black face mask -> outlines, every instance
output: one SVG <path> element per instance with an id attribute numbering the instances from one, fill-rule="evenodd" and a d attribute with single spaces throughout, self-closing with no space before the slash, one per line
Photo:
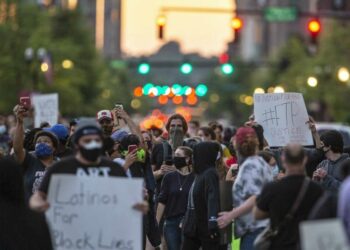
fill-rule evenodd
<path id="1" fill-rule="evenodd" d="M 96 145 L 96 143 L 93 145 L 79 146 L 79 150 L 82 156 L 87 160 L 92 162 L 96 162 L 99 156 L 101 156 L 103 150 L 102 143 L 100 145 Z"/>
<path id="2" fill-rule="evenodd" d="M 176 168 L 179 169 L 180 169 L 188 165 L 186 161 L 186 157 L 179 157 L 175 156 L 173 159 L 173 162 Z"/>
<path id="3" fill-rule="evenodd" d="M 101 156 L 102 151 L 103 150 L 98 148 L 94 149 L 86 149 L 82 147 L 79 147 L 80 152 L 83 157 L 84 158 L 89 161 L 92 162 L 96 162 L 99 156 Z"/>

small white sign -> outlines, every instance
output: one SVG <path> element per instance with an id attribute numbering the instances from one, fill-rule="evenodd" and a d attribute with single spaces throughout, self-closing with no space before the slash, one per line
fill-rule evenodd
<path id="1" fill-rule="evenodd" d="M 350 250 L 347 240 L 342 223 L 339 219 L 323 219 L 325 220 L 307 221 L 300 223 L 300 234 L 302 250 Z"/>
<path id="2" fill-rule="evenodd" d="M 57 124 L 59 115 L 58 93 L 52 93 L 54 94 L 33 95 L 32 97 L 32 101 L 35 113 L 35 117 L 34 122 L 35 127 L 40 127 L 41 122 L 47 122 L 52 126 L 56 124 Z"/>
<path id="3" fill-rule="evenodd" d="M 114 250 L 142 250 L 142 214 L 131 207 L 142 200 L 142 179 L 130 179 L 119 177 L 81 177 L 69 175 L 55 174 L 51 179 L 48 196 L 48 200 L 50 207 L 46 214 L 50 229 L 53 243 L 55 250 L 82 249 L 86 249 L 103 250 L 107 249 Z"/>
<path id="4" fill-rule="evenodd" d="M 305 123 L 309 120 L 306 108 L 302 94 L 298 93 L 271 93 L 267 94 L 254 94 L 254 115 L 257 122 L 263 126 L 264 130 L 264 136 L 271 147 L 285 146 L 289 143 L 297 143 L 305 146 L 308 145 L 313 145 L 312 135 L 308 125 Z"/>

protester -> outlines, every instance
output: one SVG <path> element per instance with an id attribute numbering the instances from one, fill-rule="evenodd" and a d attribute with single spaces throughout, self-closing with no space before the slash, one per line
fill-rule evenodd
<path id="1" fill-rule="evenodd" d="M 206 126 L 199 128 L 198 135 L 204 142 L 215 141 L 216 136 L 214 132 L 211 127 L 204 127 Z"/>
<path id="2" fill-rule="evenodd" d="M 273 180 L 271 168 L 262 158 L 257 155 L 258 148 L 259 144 L 257 136 L 254 130 L 250 127 L 240 127 L 235 136 L 234 145 L 240 155 L 245 159 L 242 165 L 239 166 L 238 174 L 233 187 L 233 204 L 234 208 L 229 212 L 221 212 L 218 221 L 220 228 L 224 228 L 235 219 L 234 230 L 235 228 L 235 237 L 241 238 L 240 247 L 241 250 L 248 250 L 253 249 L 253 243 L 258 234 L 267 226 L 268 222 L 267 220 L 261 221 L 256 221 L 254 220 L 252 211 L 255 204 L 256 197 L 260 194 L 264 185 Z"/>
<path id="3" fill-rule="evenodd" d="M 120 129 L 116 131 L 111 135 L 112 140 L 114 141 L 114 145 L 112 149 L 113 150 L 109 152 L 109 155 L 112 160 L 119 158 L 121 158 L 121 156 L 119 148 L 121 142 L 129 133 L 124 130 Z"/>
<path id="4" fill-rule="evenodd" d="M 215 168 L 217 158 L 219 154 L 220 148 L 219 144 L 212 142 L 202 142 L 195 146 L 193 153 L 193 170 L 195 174 L 195 180 L 191 188 L 188 199 L 188 206 L 183 224 L 184 236 L 183 250 L 194 250 L 202 248 L 204 250 L 212 250 L 219 249 L 219 233 L 217 223 L 217 216 L 220 210 L 219 193 L 219 179 Z"/>
<path id="5" fill-rule="evenodd" d="M 88 176 L 92 174 L 98 173 L 99 176 L 126 176 L 124 171 L 121 166 L 103 157 L 102 158 L 103 146 L 103 134 L 101 129 L 97 126 L 98 125 L 80 122 L 79 126 L 74 135 L 74 143 L 77 151 L 73 157 L 66 158 L 50 167 L 46 173 L 40 186 L 38 191 L 31 197 L 30 205 L 33 210 L 39 211 L 45 211 L 49 205 L 46 199 L 46 194 L 47 194 L 52 175 L 57 174 L 69 174 L 79 176 Z"/>
<path id="6" fill-rule="evenodd" d="M 198 136 L 198 132 L 200 127 L 200 125 L 199 121 L 195 120 L 191 120 L 188 124 L 188 133 L 190 137 L 193 137 Z"/>
<path id="7" fill-rule="evenodd" d="M 6 124 L 6 117 L 2 116 L 0 116 L 0 154 L 4 156 L 8 155 L 10 150 L 10 145 L 11 139 L 8 133 L 8 130 Z"/>
<path id="8" fill-rule="evenodd" d="M 107 137 L 111 136 L 114 126 L 114 118 L 112 112 L 109 110 L 100 110 L 97 114 L 97 120 L 100 125 L 102 129 L 103 133 L 104 136 Z"/>
<path id="9" fill-rule="evenodd" d="M 35 147 L 35 151 L 33 154 L 24 148 L 24 136 L 23 119 L 27 115 L 27 111 L 23 106 L 18 105 L 13 109 L 17 120 L 16 127 L 16 131 L 13 145 L 15 158 L 22 168 L 24 173 L 24 178 L 25 198 L 27 202 L 30 197 L 38 188 L 40 184 L 45 172 L 47 168 L 51 166 L 58 159 L 55 159 L 55 152 L 58 146 L 58 140 L 56 136 L 52 133 L 47 131 L 40 131 L 35 134 L 34 143 Z"/>
<path id="10" fill-rule="evenodd" d="M 277 161 L 274 154 L 271 152 L 267 150 L 263 150 L 258 153 L 258 155 L 264 159 L 269 165 L 271 168 L 271 169 L 273 176 L 274 179 L 280 179 L 284 177 L 284 173 L 282 173 L 282 169 L 278 166 Z"/>
<path id="11" fill-rule="evenodd" d="M 180 146 L 183 146 L 185 133 L 186 135 L 188 128 L 187 123 L 183 116 L 179 114 L 173 114 L 168 120 L 166 126 L 167 131 L 170 136 L 169 141 L 164 141 L 161 143 L 155 145 L 152 152 L 152 157 L 151 161 L 153 170 L 154 171 L 154 175 L 157 181 L 157 189 L 160 190 L 160 186 L 162 177 L 169 172 L 176 171 L 176 168 L 173 166 L 172 161 L 173 152 Z"/>
<path id="12" fill-rule="evenodd" d="M 56 156 L 60 158 L 61 158 L 73 155 L 73 150 L 67 147 L 66 146 L 69 135 L 69 132 L 67 128 L 62 124 L 56 124 L 52 126 L 52 127 L 44 129 L 44 131 L 48 131 L 54 134 L 55 134 L 59 141 L 59 143 L 56 152 Z"/>
<path id="13" fill-rule="evenodd" d="M 287 145 L 283 151 L 282 156 L 282 162 L 283 166 L 286 171 L 286 177 L 277 182 L 272 182 L 265 185 L 260 195 L 258 196 L 254 210 L 254 217 L 259 220 L 269 218 L 271 230 L 277 230 L 277 235 L 271 239 L 271 243 L 270 250 L 278 250 L 282 249 L 287 250 L 294 250 L 298 249 L 299 243 L 299 223 L 307 218 L 313 206 L 318 199 L 322 195 L 323 191 L 321 187 L 315 183 L 311 182 L 305 175 L 305 165 L 307 161 L 306 153 L 301 145 Z"/>
<path id="14" fill-rule="evenodd" d="M 323 150 L 327 159 L 322 161 L 318 166 L 316 171 L 313 174 L 313 180 L 320 183 L 321 186 L 327 190 L 334 192 L 338 192 L 340 186 L 343 179 L 341 172 L 340 166 L 342 162 L 349 158 L 348 154 L 343 153 L 343 140 L 341 135 L 338 131 L 334 130 L 330 130 L 322 134 L 320 138 L 323 144 Z"/>
<path id="15" fill-rule="evenodd" d="M 189 147 L 181 146 L 176 149 L 173 161 L 177 171 L 172 172 L 167 174 L 163 179 L 158 200 L 157 216 L 157 220 L 159 223 L 163 215 L 165 219 L 164 226 L 164 235 L 168 250 L 180 250 L 182 242 L 181 224 L 187 207 L 188 197 L 189 191 L 194 180 L 194 175 L 191 170 L 192 166 L 192 151 Z"/>
<path id="16" fill-rule="evenodd" d="M 151 133 L 147 131 L 143 130 L 144 131 L 141 131 L 143 141 L 144 141 L 146 147 L 148 152 L 151 154 L 153 149 L 154 142 L 153 138 L 152 133 Z"/>
<path id="17" fill-rule="evenodd" d="M 44 216 L 38 214 L 28 209 L 25 203 L 23 181 L 20 166 L 14 161 L 6 159 L 0 159 L 0 226 L 0 249 L 7 250 L 48 250 L 52 249 L 51 238 Z"/>
<path id="18" fill-rule="evenodd" d="M 154 197 L 156 185 L 151 166 L 150 162 L 150 158 L 146 150 L 143 148 L 138 136 L 133 134 L 129 134 L 122 139 L 119 145 L 118 149 L 120 152 L 121 158 L 116 158 L 114 161 L 120 164 L 123 168 L 129 178 L 143 178 L 147 192 L 149 207 L 149 211 L 144 218 L 144 246 L 146 243 L 146 234 L 151 244 L 155 247 L 157 247 L 161 244 L 161 239 L 158 225 L 156 220 L 155 209 Z"/>

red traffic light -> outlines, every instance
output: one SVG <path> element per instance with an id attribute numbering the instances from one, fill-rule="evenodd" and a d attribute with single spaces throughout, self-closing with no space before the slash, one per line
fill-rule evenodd
<path id="1" fill-rule="evenodd" d="M 308 30 L 312 36 L 316 36 L 320 33 L 321 29 L 321 24 L 319 20 L 317 19 L 313 19 L 309 21 L 307 25 Z"/>
<path id="2" fill-rule="evenodd" d="M 220 64 L 224 64 L 228 62 L 229 60 L 230 59 L 228 54 L 226 53 L 224 53 L 220 55 L 219 58 L 219 62 Z"/>
<path id="3" fill-rule="evenodd" d="M 234 17 L 233 19 L 232 17 L 231 23 L 231 27 L 236 31 L 238 31 L 242 29 L 243 25 L 243 21 L 242 19 L 238 17 Z"/>

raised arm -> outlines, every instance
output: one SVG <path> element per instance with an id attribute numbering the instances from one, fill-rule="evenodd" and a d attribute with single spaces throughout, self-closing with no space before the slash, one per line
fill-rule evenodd
<path id="1" fill-rule="evenodd" d="M 22 164 L 24 162 L 25 156 L 25 151 L 23 143 L 24 143 L 24 134 L 23 119 L 25 116 L 27 112 L 25 108 L 22 106 L 19 105 L 15 106 L 14 111 L 16 118 L 16 124 L 14 137 L 13 146 L 15 158 L 16 159 L 18 163 Z"/>

